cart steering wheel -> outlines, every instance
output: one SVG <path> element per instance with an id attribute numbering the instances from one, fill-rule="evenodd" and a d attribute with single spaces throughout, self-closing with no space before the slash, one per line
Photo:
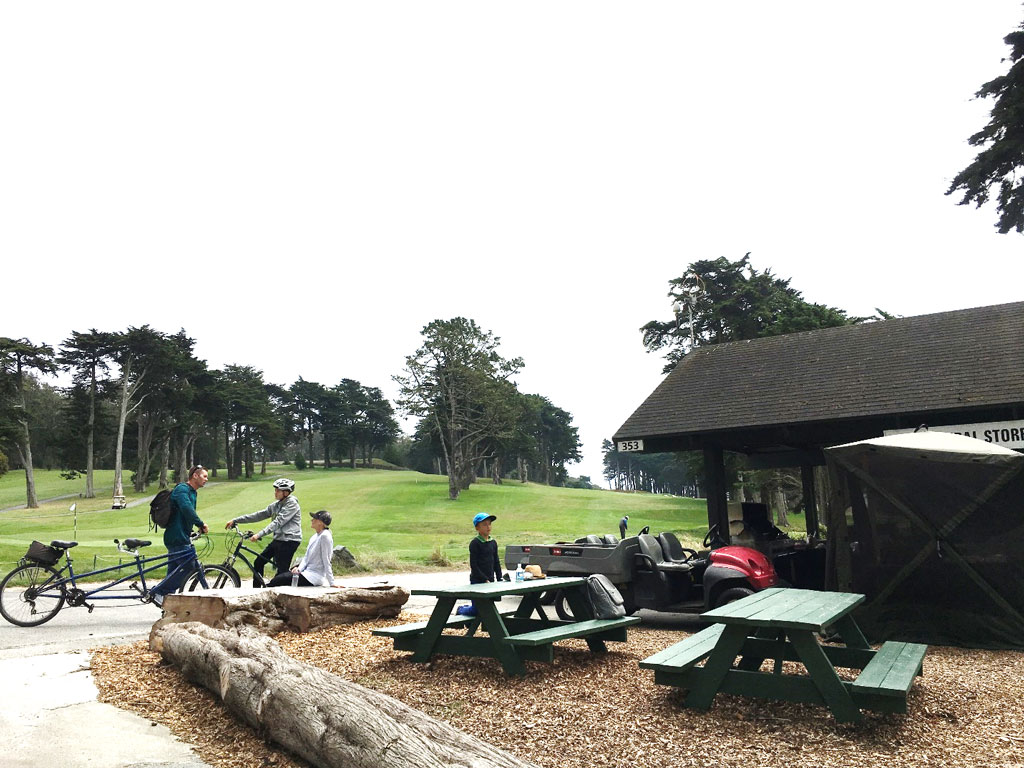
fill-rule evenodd
<path id="1" fill-rule="evenodd" d="M 650 528 L 649 524 L 648 526 L 645 526 L 640 530 L 639 535 L 644 535 L 649 534 Z"/>
<path id="2" fill-rule="evenodd" d="M 718 526 L 717 524 L 710 527 L 708 531 L 703 540 L 703 546 L 706 548 L 710 548 L 714 540 L 718 538 Z"/>

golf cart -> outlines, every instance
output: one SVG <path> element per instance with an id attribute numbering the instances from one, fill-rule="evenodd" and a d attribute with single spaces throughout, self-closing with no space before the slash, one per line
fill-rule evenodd
<path id="1" fill-rule="evenodd" d="M 700 612 L 722 605 L 778 583 L 778 577 L 769 559 L 755 549 L 741 546 L 724 546 L 699 552 L 683 547 L 674 533 L 666 531 L 654 537 L 646 526 L 638 535 L 620 540 L 612 534 L 586 536 L 571 542 L 560 542 L 548 545 L 508 545 L 505 550 L 505 566 L 511 570 L 520 565 L 538 565 L 545 574 L 553 576 L 584 576 L 603 573 L 622 593 L 627 614 L 642 609 L 670 612 Z M 569 619 L 571 615 L 564 597 L 557 593 L 546 595 L 547 602 L 553 602 L 560 618 Z M 713 538 L 710 532 L 704 541 L 704 547 L 711 547 Z"/>

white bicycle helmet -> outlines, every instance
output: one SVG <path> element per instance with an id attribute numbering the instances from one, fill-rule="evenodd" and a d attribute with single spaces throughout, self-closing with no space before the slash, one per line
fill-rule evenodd
<path id="1" fill-rule="evenodd" d="M 294 491 L 295 485 L 294 481 L 286 478 L 280 478 L 273 483 L 273 487 L 276 489 L 292 492 Z"/>

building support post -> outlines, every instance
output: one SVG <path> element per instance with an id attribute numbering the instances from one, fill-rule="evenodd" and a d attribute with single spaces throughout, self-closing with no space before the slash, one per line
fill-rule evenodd
<path id="1" fill-rule="evenodd" d="M 730 541 L 730 537 L 727 502 L 727 490 L 725 480 L 724 453 L 723 449 L 717 445 L 703 448 L 706 479 L 706 493 L 708 509 L 708 518 L 709 528 L 717 526 L 719 536 L 727 545 Z"/>
<path id="2" fill-rule="evenodd" d="M 812 465 L 805 463 L 801 465 L 801 474 L 806 527 L 808 538 L 817 538 L 819 531 L 819 523 L 815 492 L 814 469 Z"/>

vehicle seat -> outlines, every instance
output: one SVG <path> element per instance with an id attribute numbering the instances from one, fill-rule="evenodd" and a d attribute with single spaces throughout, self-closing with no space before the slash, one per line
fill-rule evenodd
<path id="1" fill-rule="evenodd" d="M 667 573 L 688 573 L 691 569 L 691 564 L 683 562 L 670 562 L 665 559 L 661 546 L 656 538 L 648 534 L 640 534 L 638 537 L 639 548 L 641 553 L 649 557 L 653 562 L 656 570 Z"/>
<path id="2" fill-rule="evenodd" d="M 619 542 L 619 538 L 612 534 L 606 534 L 602 537 L 603 539 L 603 543 L 608 546 L 616 546 Z"/>
<path id="3" fill-rule="evenodd" d="M 586 536 L 586 544 L 595 544 L 599 545 L 603 544 L 601 537 L 592 534 Z"/>
<path id="4" fill-rule="evenodd" d="M 685 562 L 691 557 L 697 555 L 694 551 L 683 548 L 680 542 L 674 533 L 667 531 L 658 535 L 658 541 L 662 548 L 665 559 L 671 562 Z"/>

